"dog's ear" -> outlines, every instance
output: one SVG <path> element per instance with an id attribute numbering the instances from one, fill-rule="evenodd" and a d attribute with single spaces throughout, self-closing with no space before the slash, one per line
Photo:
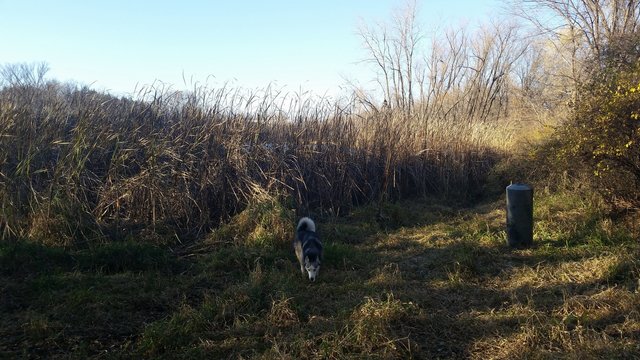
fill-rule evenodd
<path id="1" fill-rule="evenodd" d="M 307 256 L 304 257 L 304 261 L 305 265 L 307 263 L 309 263 L 309 257 Z"/>

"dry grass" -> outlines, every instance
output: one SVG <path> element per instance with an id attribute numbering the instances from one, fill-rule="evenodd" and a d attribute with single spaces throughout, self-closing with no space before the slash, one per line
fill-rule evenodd
<path id="1" fill-rule="evenodd" d="M 328 100 L 281 94 L 272 88 L 251 92 L 223 87 L 218 89 L 198 88 L 188 93 L 153 86 L 141 90 L 135 99 L 121 98 L 51 81 L 24 85 L 8 83 L 0 89 L 0 228 L 3 238 L 27 238 L 49 244 L 72 246 L 114 240 L 145 227 L 166 234 L 160 242 L 169 243 L 203 237 L 213 228 L 253 204 L 262 203 L 264 195 L 281 197 L 300 213 L 341 214 L 358 205 L 433 193 L 463 199 L 477 196 L 488 171 L 505 149 L 493 141 L 498 130 L 506 138 L 513 127 L 498 116 L 480 121 L 471 116 L 457 126 L 458 118 L 433 120 L 418 112 L 410 116 L 402 111 L 364 111 L 351 99 Z"/>
<path id="2" fill-rule="evenodd" d="M 287 239 L 258 243 L 233 240 L 252 233 L 258 224 L 243 225 L 247 214 L 239 214 L 224 232 L 231 241 L 208 243 L 184 249 L 178 257 L 148 244 L 137 248 L 130 244 L 68 251 L 31 244 L 3 244 L 1 248 L 0 355 L 59 358 L 78 357 L 313 359 L 378 358 L 496 358 L 634 358 L 640 355 L 640 304 L 638 244 L 631 232 L 624 238 L 624 223 L 608 220 L 575 195 L 551 196 L 537 198 L 535 248 L 514 250 L 505 247 L 502 201 L 473 208 L 447 207 L 428 200 L 384 205 L 381 216 L 389 220 L 379 224 L 375 219 L 376 207 L 359 208 L 346 217 L 318 219 L 319 231 L 325 241 L 326 259 L 318 282 L 312 284 L 300 275 Z M 269 202 L 252 210 L 259 219 L 262 211 L 282 216 L 292 230 L 295 224 Z M 270 236 L 276 238 L 280 232 L 276 228 Z"/>
<path id="3" fill-rule="evenodd" d="M 298 100 L 285 113 L 284 98 L 269 91 L 248 94 L 234 89 L 198 89 L 188 94 L 149 88 L 137 100 L 123 99 L 50 82 L 29 86 L 7 86 L 0 91 L 0 230 L 6 240 L 0 244 L 0 357 L 97 358 L 330 358 L 632 358 L 640 356 L 638 230 L 636 218 L 613 219 L 605 214 L 599 202 L 583 193 L 536 193 L 534 248 L 516 251 L 505 247 L 503 203 L 499 202 L 468 208 L 460 205 L 482 192 L 489 170 L 506 149 L 494 134 L 513 140 L 510 125 L 489 111 L 483 115 L 493 121 L 463 118 L 467 104 L 455 109 L 457 125 L 451 119 L 391 111 L 362 111 L 353 103 Z M 299 274 L 290 246 L 291 232 L 300 213 L 314 215 L 325 243 L 325 261 L 318 283 L 309 283 Z M 435 193 L 448 201 L 428 197 Z M 504 190 L 499 178 L 494 187 Z"/>

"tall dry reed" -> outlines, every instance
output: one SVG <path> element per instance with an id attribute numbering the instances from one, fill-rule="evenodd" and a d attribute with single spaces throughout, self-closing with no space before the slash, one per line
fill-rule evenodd
<path id="1" fill-rule="evenodd" d="M 30 237 L 48 239 L 58 244 L 109 239 L 108 235 L 120 236 L 131 227 L 168 231 L 181 236 L 198 236 L 239 211 L 265 191 L 288 199 L 301 214 L 310 211 L 340 213 L 357 204 L 431 194 L 467 196 L 475 193 L 497 157 L 496 148 L 487 144 L 486 135 L 497 128 L 488 122 L 430 121 L 422 116 L 418 106 L 413 114 L 389 109 L 370 111 L 359 109 L 355 101 L 344 99 L 337 101 L 285 95 L 270 88 L 260 91 L 245 91 L 224 86 L 216 89 L 197 88 L 189 92 L 174 91 L 158 86 L 145 87 L 135 98 L 119 98 L 89 89 L 50 81 L 24 84 L 8 83 L 0 91 L 0 228 L 4 237 Z"/>

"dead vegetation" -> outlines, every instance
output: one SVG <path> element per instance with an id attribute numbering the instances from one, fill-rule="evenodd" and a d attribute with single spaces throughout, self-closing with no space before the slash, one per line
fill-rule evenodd
<path id="1" fill-rule="evenodd" d="M 395 199 L 438 192 L 460 198 L 480 193 L 480 185 L 500 153 L 472 134 L 483 130 L 475 126 L 459 128 L 450 123 L 432 124 L 396 111 L 359 111 L 354 102 L 341 103 L 320 99 L 315 103 L 302 99 L 285 107 L 281 102 L 291 99 L 270 91 L 250 93 L 229 89 L 197 89 L 192 94 L 149 87 L 141 93 L 138 100 L 114 97 L 83 88 L 42 81 L 27 85 L 11 84 L 0 89 L 0 211 L 2 215 L 0 225 L 4 238 L 24 238 L 67 246 L 111 241 L 144 227 L 167 235 L 161 243 L 199 238 L 252 203 L 259 203 L 265 194 L 284 198 L 299 212 L 317 211 L 329 214 L 341 214 L 354 206 L 387 199 Z"/>
<path id="2" fill-rule="evenodd" d="M 310 283 L 297 272 L 293 253 L 278 227 L 248 221 L 241 212 L 224 232 L 227 239 L 251 239 L 256 232 L 275 241 L 240 241 L 204 243 L 186 250 L 178 257 L 149 244 L 135 248 L 130 244 L 70 252 L 28 243 L 3 244 L 0 250 L 2 290 L 0 353 L 11 358 L 23 354 L 56 358 L 80 357 L 209 358 L 487 358 L 634 358 L 640 355 L 639 272 L 637 235 L 608 222 L 576 195 L 566 195 L 561 203 L 555 195 L 540 196 L 537 201 L 535 247 L 516 251 L 506 247 L 503 232 L 502 201 L 475 208 L 447 207 L 431 201 L 385 204 L 382 215 L 396 221 L 378 224 L 369 215 L 376 207 L 359 208 L 345 217 L 318 220 L 319 228 L 326 247 L 326 260 L 318 282 Z M 271 201 L 251 210 L 255 218 L 269 219 L 268 224 L 277 224 L 274 213 L 286 220 L 287 213 L 274 212 Z M 581 236 L 585 227 L 601 241 Z"/>

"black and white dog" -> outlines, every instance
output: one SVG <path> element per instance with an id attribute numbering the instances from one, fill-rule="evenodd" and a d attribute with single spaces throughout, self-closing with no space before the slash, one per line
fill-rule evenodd
<path id="1" fill-rule="evenodd" d="M 323 248 L 316 231 L 315 223 L 309 217 L 303 217 L 298 223 L 293 244 L 296 255 L 300 265 L 300 269 L 303 275 L 304 275 L 306 269 L 310 281 L 315 281 L 319 273 L 321 261 L 323 257 Z"/>

